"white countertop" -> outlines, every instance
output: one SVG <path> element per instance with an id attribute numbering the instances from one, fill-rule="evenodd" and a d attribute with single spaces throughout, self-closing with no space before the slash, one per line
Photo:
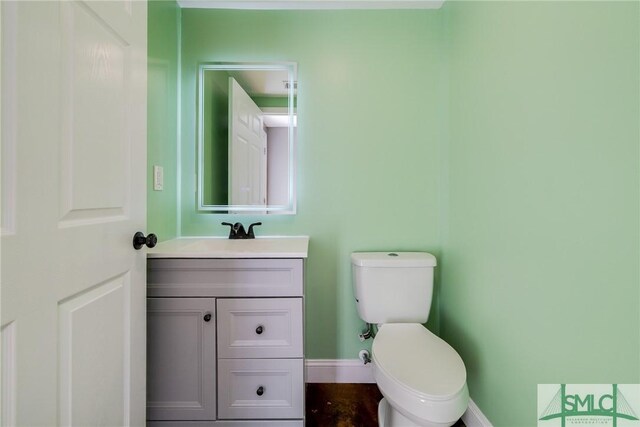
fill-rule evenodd
<path id="1" fill-rule="evenodd" d="M 231 240 L 225 237 L 183 237 L 158 243 L 155 247 L 147 250 L 147 258 L 307 258 L 309 236 L 296 236 L 294 237 L 258 237 L 254 239 L 245 239 Z"/>

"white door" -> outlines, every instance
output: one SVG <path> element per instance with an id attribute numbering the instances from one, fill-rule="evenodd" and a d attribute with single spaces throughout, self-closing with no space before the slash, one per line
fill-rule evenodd
<path id="1" fill-rule="evenodd" d="M 3 425 L 38 426 L 113 426 L 144 425 L 145 393 L 145 253 L 132 248 L 132 237 L 135 231 L 145 231 L 146 119 L 146 2 L 128 0 L 97 2 L 2 2 L 2 150 L 3 197 L 2 210 L 2 381 Z"/>
<path id="2" fill-rule="evenodd" d="M 229 82 L 229 197 L 230 205 L 244 205 L 261 206 L 266 204 L 266 139 L 263 139 L 263 113 L 259 108 L 234 78 L 230 77 Z"/>

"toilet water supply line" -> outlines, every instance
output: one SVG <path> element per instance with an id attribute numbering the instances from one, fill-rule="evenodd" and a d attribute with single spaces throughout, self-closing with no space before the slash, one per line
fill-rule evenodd
<path id="1" fill-rule="evenodd" d="M 366 329 L 362 330 L 358 335 L 361 342 L 363 342 L 368 339 L 371 338 L 375 337 L 375 332 L 373 329 L 373 325 L 369 323 L 366 323 Z"/>
<path id="2" fill-rule="evenodd" d="M 375 337 L 375 329 L 374 331 L 375 326 L 369 323 L 366 323 L 366 328 L 358 334 L 360 341 L 363 342 L 368 339 Z M 359 352 L 359 358 L 365 365 L 371 362 L 369 351 L 364 349 Z"/>
<path id="3" fill-rule="evenodd" d="M 364 349 L 359 352 L 359 358 L 364 364 L 365 365 L 371 362 L 369 351 L 365 349 Z"/>

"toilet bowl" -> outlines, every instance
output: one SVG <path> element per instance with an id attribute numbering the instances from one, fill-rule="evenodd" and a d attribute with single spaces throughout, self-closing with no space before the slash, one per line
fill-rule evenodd
<path id="1" fill-rule="evenodd" d="M 466 371 L 463 361 L 451 346 L 419 324 L 396 323 L 382 325 L 373 342 L 372 353 L 375 380 L 384 398 L 380 403 L 378 413 L 380 426 L 420 426 L 447 427 L 453 425 L 466 410 L 468 402 L 468 391 L 466 383 Z"/>

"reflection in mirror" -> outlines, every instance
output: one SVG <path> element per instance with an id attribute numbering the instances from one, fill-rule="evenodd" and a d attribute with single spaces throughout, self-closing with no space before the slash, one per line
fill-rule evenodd
<path id="1" fill-rule="evenodd" d="M 200 65 L 198 87 L 198 211 L 217 213 L 295 213 L 295 186 L 294 167 L 296 115 L 295 110 L 296 94 L 295 63 L 217 63 Z"/>

